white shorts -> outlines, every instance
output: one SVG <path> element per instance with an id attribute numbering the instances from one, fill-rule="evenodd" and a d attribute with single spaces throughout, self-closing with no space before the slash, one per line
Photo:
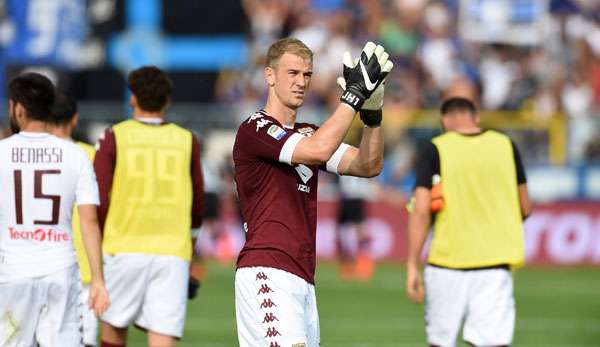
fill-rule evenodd
<path id="1" fill-rule="evenodd" d="M 182 337 L 185 321 L 189 275 L 189 262 L 174 256 L 143 254 L 122 254 L 110 255 L 104 254 L 104 269 L 106 285 L 111 299 L 111 304 L 107 311 L 101 316 L 101 320 L 115 327 L 124 328 L 134 323 L 140 328 L 157 333 L 178 338 Z"/>
<path id="2" fill-rule="evenodd" d="M 297 276 L 285 271 L 268 267 L 249 267 L 237 269 L 235 277 L 235 297 L 237 330 L 240 347 L 318 347 L 320 343 L 320 332 L 314 285 Z"/>
<path id="3" fill-rule="evenodd" d="M 97 344 L 98 320 L 93 310 L 89 309 L 88 301 L 89 299 L 89 284 L 84 284 L 82 288 L 81 294 L 82 312 L 83 334 L 83 341 L 86 346 L 94 346 Z"/>
<path id="4" fill-rule="evenodd" d="M 466 271 L 427 266 L 424 271 L 424 277 L 426 292 L 426 301 L 425 310 L 426 328 L 429 344 L 444 347 L 455 346 L 461 323 L 464 318 L 463 336 L 464 340 L 476 346 L 495 346 L 510 345 L 512 341 L 515 322 L 515 301 L 513 295 L 513 281 L 511 272 L 506 269 L 497 268 L 493 269 L 470 270 Z"/>
<path id="5" fill-rule="evenodd" d="M 23 280 L 17 282 L 0 284 L 0 346 L 7 347 L 30 347 L 37 343 L 40 347 L 55 346 L 82 346 L 80 302 L 80 295 L 81 285 L 79 279 L 79 268 L 75 265 L 68 268 L 49 275 Z"/>

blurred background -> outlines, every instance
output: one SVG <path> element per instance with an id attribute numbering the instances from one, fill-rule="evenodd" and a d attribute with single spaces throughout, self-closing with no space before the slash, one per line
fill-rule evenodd
<path id="1" fill-rule="evenodd" d="M 232 263 L 244 240 L 232 186 L 231 150 L 238 123 L 263 106 L 267 95 L 262 73 L 266 50 L 275 39 L 292 35 L 302 40 L 315 52 L 314 72 L 309 99 L 299 113 L 299 120 L 320 124 L 336 106 L 340 93 L 334 81 L 341 72 L 341 56 L 346 50 L 357 56 L 368 39 L 385 45 L 396 67 L 387 80 L 384 119 L 386 139 L 385 170 L 377 179 L 350 181 L 323 174 L 320 178 L 317 254 L 324 262 L 317 280 L 322 319 L 324 346 L 420 346 L 424 340 L 421 308 L 409 305 L 403 295 L 403 261 L 406 247 L 406 202 L 412 193 L 414 159 L 421 145 L 440 132 L 437 109 L 445 96 L 466 96 L 478 101 L 484 126 L 508 132 L 521 150 L 536 211 L 526 224 L 526 252 L 529 268 L 517 274 L 516 286 L 518 305 L 524 305 L 517 322 L 516 346 L 600 346 L 600 187 L 600 0 L 219 0 L 0 0 L 0 99 L 5 99 L 6 81 L 25 70 L 34 70 L 48 75 L 60 89 L 75 96 L 79 102 L 80 126 L 75 137 L 93 144 L 104 128 L 131 116 L 125 81 L 126 72 L 143 65 L 156 65 L 166 70 L 176 85 L 168 119 L 196 131 L 202 140 L 206 190 L 216 198 L 196 246 L 208 260 L 209 273 L 200 299 L 192 305 L 183 346 L 235 346 L 235 328 L 233 322 Z M 357 121 L 346 141 L 355 144 L 360 135 L 361 124 Z M 339 302 L 359 295 L 364 298 L 352 306 Z M 381 297 L 391 298 L 384 311 L 379 310 Z M 0 113 L 0 121 L 7 126 L 7 106 Z M 347 269 L 326 261 L 341 258 Z M 367 310 L 372 324 L 361 323 Z"/>

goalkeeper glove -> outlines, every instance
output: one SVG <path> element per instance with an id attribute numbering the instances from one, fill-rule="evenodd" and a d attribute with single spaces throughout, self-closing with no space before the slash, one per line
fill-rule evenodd
<path id="1" fill-rule="evenodd" d="M 346 87 L 341 97 L 341 102 L 345 103 L 357 111 L 363 107 L 365 100 L 369 99 L 376 89 L 383 81 L 394 65 L 388 59 L 389 55 L 385 52 L 383 47 L 379 45 L 376 46 L 373 42 L 368 42 L 363 49 L 360 59 L 355 65 L 350 58 L 349 61 L 344 61 L 344 69 L 346 69 L 344 75 Z"/>
<path id="2" fill-rule="evenodd" d="M 381 61 L 387 61 L 384 67 L 382 80 L 370 97 L 365 101 L 360 111 L 360 117 L 364 124 L 369 127 L 377 127 L 381 125 L 382 119 L 382 111 L 384 92 L 384 87 L 385 79 L 393 67 L 393 63 L 388 60 L 389 56 L 385 51 L 381 56 Z M 345 52 L 343 59 L 343 77 L 338 77 L 337 83 L 345 92 L 347 83 L 346 82 L 351 70 L 358 64 L 358 60 L 353 61 L 349 52 Z"/>

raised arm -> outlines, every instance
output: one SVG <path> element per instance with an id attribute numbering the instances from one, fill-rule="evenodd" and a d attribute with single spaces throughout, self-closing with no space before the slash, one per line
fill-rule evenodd
<path id="1" fill-rule="evenodd" d="M 380 127 L 373 128 L 365 127 L 363 131 L 359 148 L 349 147 L 345 152 L 338 167 L 338 173 L 342 175 L 347 175 L 361 177 L 373 177 L 379 175 L 383 167 L 383 140 L 382 131 Z"/>
<path id="2" fill-rule="evenodd" d="M 372 96 L 377 94 L 380 86 L 393 66 L 382 46 L 377 46 L 370 41 L 362 51 L 360 61 L 353 62 L 348 53 L 344 54 L 344 91 L 341 97 L 341 102 L 332 115 L 315 133 L 312 137 L 304 138 L 299 138 L 292 157 L 292 162 L 296 164 L 323 164 L 327 162 L 340 146 L 350 127 L 354 116 Z M 341 162 L 360 177 L 370 177 L 375 170 L 371 168 L 363 169 L 373 161 L 373 152 L 378 153 L 383 143 L 380 130 L 366 131 L 366 138 L 361 145 L 361 150 L 347 150 Z M 354 157 L 360 158 L 355 163 Z M 349 165 L 354 161 L 355 165 Z"/>
<path id="3" fill-rule="evenodd" d="M 293 153 L 292 159 L 292 163 L 297 164 L 316 164 L 320 165 L 326 163 L 341 144 L 350 127 L 356 112 L 353 108 L 344 103 L 340 103 L 336 110 L 314 134 L 313 136 L 309 137 L 298 135 L 298 142 Z"/>

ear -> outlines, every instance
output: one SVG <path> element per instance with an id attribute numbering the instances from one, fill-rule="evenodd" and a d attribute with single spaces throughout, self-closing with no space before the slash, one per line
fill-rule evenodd
<path id="1" fill-rule="evenodd" d="M 441 116 L 440 118 L 440 122 L 443 132 L 445 132 L 449 130 L 449 125 L 450 120 L 449 119 L 450 117 Z"/>
<path id="2" fill-rule="evenodd" d="M 14 105 L 15 117 L 18 118 L 25 118 L 26 116 L 26 111 L 22 104 L 18 102 L 17 102 L 12 105 Z"/>
<path id="3" fill-rule="evenodd" d="M 75 129 L 77 125 L 79 120 L 79 116 L 78 113 L 76 113 L 71 120 L 70 124 L 71 130 Z"/>
<path id="4" fill-rule="evenodd" d="M 129 102 L 131 107 L 134 108 L 138 107 L 136 106 L 138 105 L 136 96 L 133 94 L 131 94 Z"/>
<path id="5" fill-rule="evenodd" d="M 265 79 L 270 87 L 273 87 L 275 83 L 275 70 L 271 67 L 265 67 L 264 72 Z"/>

